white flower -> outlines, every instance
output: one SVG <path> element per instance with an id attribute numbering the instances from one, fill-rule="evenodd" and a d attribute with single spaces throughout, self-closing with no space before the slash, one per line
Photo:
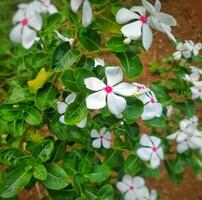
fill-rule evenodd
<path id="1" fill-rule="evenodd" d="M 66 124 L 64 118 L 64 114 L 68 106 L 75 101 L 76 97 L 76 95 L 77 94 L 73 93 L 71 94 L 66 97 L 64 102 L 57 102 L 57 107 L 59 114 L 61 114 L 60 118 L 59 119 L 60 122 L 64 124 Z M 86 117 L 77 124 L 77 127 L 82 128 L 84 128 L 86 126 L 87 122 L 87 117 Z"/>
<path id="2" fill-rule="evenodd" d="M 173 107 L 174 106 L 171 105 L 167 106 L 167 111 L 166 115 L 167 117 L 171 117 L 171 116 L 173 113 Z"/>
<path id="3" fill-rule="evenodd" d="M 148 120 L 152 119 L 156 117 L 160 117 L 162 115 L 162 111 L 163 109 L 161 104 L 159 103 L 158 102 L 156 98 L 154 93 L 151 91 L 145 93 L 142 95 L 136 97 L 143 102 L 144 106 L 144 110 L 141 116 L 143 120 Z"/>
<path id="4" fill-rule="evenodd" d="M 151 90 L 149 89 L 145 86 L 145 85 L 137 83 L 133 83 L 134 87 L 135 85 L 135 90 L 133 95 L 136 96 L 140 96 L 144 94 L 149 91 Z"/>
<path id="5" fill-rule="evenodd" d="M 92 15 L 92 11 L 91 6 L 88 0 L 71 0 L 70 5 L 73 12 L 77 13 L 79 8 L 83 5 L 82 14 L 82 23 L 84 27 L 86 27 L 90 25 L 92 21 L 93 16 Z"/>
<path id="6" fill-rule="evenodd" d="M 110 132 L 108 131 L 107 130 L 104 126 L 100 131 L 99 133 L 96 129 L 93 129 L 91 132 L 91 137 L 94 138 L 95 138 L 92 143 L 92 146 L 95 148 L 100 148 L 102 146 L 107 149 L 109 149 L 111 145 L 111 139 L 112 137 Z"/>
<path id="7" fill-rule="evenodd" d="M 136 40 L 140 38 L 142 36 L 143 47 L 147 50 L 148 50 L 151 45 L 153 39 L 153 35 L 151 30 L 150 27 L 154 28 L 167 34 L 174 42 L 176 41 L 174 37 L 171 33 L 171 29 L 170 26 L 175 26 L 176 22 L 174 18 L 169 15 L 160 12 L 160 9 L 161 5 L 159 1 L 160 0 L 156 0 L 155 6 L 151 5 L 148 1 L 142 0 L 142 3 L 144 7 L 140 6 L 133 6 L 130 10 L 125 8 L 121 8 L 117 13 L 116 15 L 116 19 L 117 23 L 122 24 L 126 24 L 121 29 L 121 31 L 125 37 L 131 40 Z M 148 17 L 147 18 L 146 14 L 146 10 L 152 15 Z"/>
<path id="8" fill-rule="evenodd" d="M 70 46 L 72 46 L 74 42 L 74 39 L 72 38 L 68 38 L 59 33 L 56 29 L 55 31 L 54 31 L 57 37 L 64 42 L 69 42 L 70 44 Z"/>
<path id="9" fill-rule="evenodd" d="M 192 83 L 195 85 L 190 88 L 192 93 L 192 99 L 198 99 L 202 100 L 202 81 L 200 81 Z"/>
<path id="10" fill-rule="evenodd" d="M 53 14 L 58 12 L 57 8 L 52 4 L 51 5 L 51 1 L 49 0 L 40 0 L 41 4 L 41 10 L 44 14 L 45 13 Z"/>
<path id="11" fill-rule="evenodd" d="M 31 48 L 31 47 L 37 39 L 37 36 L 36 31 L 37 31 L 41 30 L 42 26 L 42 20 L 41 16 L 37 13 L 30 10 L 31 8 L 29 9 L 19 9 L 13 18 L 13 23 L 15 26 L 12 30 L 10 34 L 10 38 L 13 42 L 22 43 L 22 46 L 27 49 Z"/>
<path id="12" fill-rule="evenodd" d="M 174 60 L 179 60 L 183 57 L 182 56 L 187 59 L 191 57 L 192 53 L 192 47 L 188 44 L 180 42 L 180 43 L 177 44 L 176 49 L 177 51 L 173 53 L 173 56 Z"/>
<path id="13" fill-rule="evenodd" d="M 94 68 L 98 67 L 96 66 L 102 66 L 103 68 L 105 64 L 104 59 L 98 58 L 94 58 L 94 62 L 95 62 Z"/>
<path id="14" fill-rule="evenodd" d="M 185 44 L 189 46 L 189 47 L 192 51 L 193 55 L 196 56 L 200 53 L 199 52 L 202 48 L 202 43 L 198 43 L 194 44 L 194 42 L 190 40 L 186 41 L 185 40 Z"/>
<path id="15" fill-rule="evenodd" d="M 164 155 L 162 147 L 160 146 L 161 140 L 157 137 L 153 136 L 149 136 L 145 134 L 144 134 L 141 136 L 140 143 L 142 147 L 138 148 L 137 153 L 137 154 L 139 158 L 145 161 L 150 161 L 151 168 L 155 169 L 156 168 L 160 165 L 160 160 L 162 160 L 164 159 Z"/>
<path id="16" fill-rule="evenodd" d="M 157 200 L 157 197 L 158 195 L 156 190 L 152 189 L 150 193 L 147 187 L 146 189 L 145 187 L 144 192 L 144 196 L 143 200 Z"/>
<path id="17" fill-rule="evenodd" d="M 122 97 L 118 95 L 127 96 L 131 96 L 134 92 L 134 87 L 132 84 L 124 82 L 120 83 L 123 79 L 123 72 L 121 68 L 119 67 L 106 67 L 105 69 L 105 73 L 107 81 L 107 84 L 97 78 L 93 77 L 87 78 L 84 81 L 85 84 L 87 88 L 91 90 L 96 92 L 90 95 L 86 98 L 86 102 L 87 108 L 92 109 L 99 109 L 104 108 L 107 104 L 107 106 L 111 113 L 112 113 L 117 116 L 121 114 L 126 107 L 126 100 Z"/>
<path id="18" fill-rule="evenodd" d="M 146 187 L 145 186 L 145 182 L 143 178 L 138 176 L 133 177 L 129 175 L 124 175 L 122 181 L 117 183 L 116 185 L 120 192 L 124 194 L 124 200 L 142 200 L 143 198 L 144 192 Z"/>

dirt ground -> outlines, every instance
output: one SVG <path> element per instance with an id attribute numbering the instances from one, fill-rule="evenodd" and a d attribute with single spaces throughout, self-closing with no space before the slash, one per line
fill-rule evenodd
<path id="1" fill-rule="evenodd" d="M 174 35 L 178 37 L 182 40 L 190 39 L 196 42 L 202 41 L 202 0 L 162 0 L 162 10 L 172 15 L 177 19 L 178 23 L 177 28 L 174 28 L 173 31 Z M 164 197 L 164 200 L 202 200 L 202 174 L 197 177 L 194 177 L 189 169 L 186 172 L 182 184 L 178 185 L 171 183 L 166 171 L 163 168 L 162 171 L 160 180 L 149 180 L 148 183 L 150 187 L 156 189 L 161 196 Z M 146 63 L 152 59 L 160 58 L 161 56 L 166 55 L 174 51 L 174 50 L 171 44 L 164 34 L 158 33 L 160 34 L 155 35 L 154 41 L 150 50 L 143 55 L 142 56 L 143 62 L 145 63 L 144 68 L 144 76 L 138 80 L 146 84 L 150 82 L 155 79 L 155 78 L 150 75 L 147 69 L 147 65 Z M 42 198 L 46 193 L 39 185 L 30 190 L 29 191 L 25 190 L 19 195 L 21 200 L 38 200 Z M 109 61 L 113 62 L 113 58 L 109 58 L 107 55 Z"/>

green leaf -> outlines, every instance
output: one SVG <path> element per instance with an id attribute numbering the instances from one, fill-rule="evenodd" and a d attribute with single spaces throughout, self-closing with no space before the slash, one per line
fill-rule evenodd
<path id="1" fill-rule="evenodd" d="M 92 29 L 86 28 L 79 28 L 77 32 L 78 39 L 83 47 L 88 50 L 91 51 L 99 49 L 100 47 L 101 38 L 100 37 L 96 31 Z"/>
<path id="2" fill-rule="evenodd" d="M 128 156 L 125 162 L 125 173 L 126 173 L 130 174 L 135 175 L 139 172 L 141 171 L 143 166 L 140 164 L 142 163 L 140 159 L 136 156 L 135 155 L 131 155 L 129 156 Z"/>
<path id="3" fill-rule="evenodd" d="M 143 70 L 143 67 L 139 57 L 133 53 L 125 52 L 121 53 L 117 53 L 116 55 L 119 59 L 122 65 L 123 65 L 124 71 L 126 73 L 126 77 L 129 79 L 131 79 L 135 78 L 141 74 Z"/>
<path id="4" fill-rule="evenodd" d="M 57 92 L 56 89 L 55 89 L 53 84 L 46 84 L 45 86 L 37 91 L 35 99 L 35 104 L 37 108 L 41 109 L 45 109 L 46 107 L 53 106 L 54 102 L 54 100 L 56 97 Z"/>
<path id="5" fill-rule="evenodd" d="M 33 149 L 32 151 L 32 155 L 36 158 L 41 162 L 44 162 L 50 159 L 50 157 L 51 157 L 54 150 L 54 141 L 50 139 L 47 139 L 43 140 L 37 144 L 36 145 Z"/>
<path id="6" fill-rule="evenodd" d="M 25 132 L 27 128 L 27 124 L 26 124 L 25 120 L 22 120 L 18 119 L 16 120 L 15 120 L 11 122 L 8 123 L 8 127 L 9 133 L 13 135 L 14 137 L 21 136 L 22 136 L 24 132 Z"/>
<path id="7" fill-rule="evenodd" d="M 76 192 L 80 194 L 83 194 L 85 190 L 87 181 L 89 180 L 81 174 L 75 174 L 73 178 L 73 187 Z"/>
<path id="8" fill-rule="evenodd" d="M 59 72 L 64 71 L 69 68 L 77 61 L 80 56 L 80 52 L 77 51 L 73 49 L 71 49 L 69 42 L 66 42 L 61 44 L 57 47 L 56 48 L 53 54 L 52 61 L 52 68 L 53 68 L 55 72 Z"/>
<path id="9" fill-rule="evenodd" d="M 109 167 L 107 166 L 102 165 L 99 165 L 95 166 L 92 173 L 90 174 L 88 174 L 88 175 L 90 182 L 95 183 L 100 183 L 104 181 L 110 177 L 111 173 L 111 171 Z"/>
<path id="10" fill-rule="evenodd" d="M 124 118 L 128 121 L 134 122 L 138 117 L 140 117 L 143 112 L 143 106 L 144 106 L 142 102 L 141 101 L 134 97 L 128 97 L 127 100 L 127 104 L 126 108 L 123 113 Z"/>
<path id="11" fill-rule="evenodd" d="M 47 172 L 45 166 L 42 164 L 35 164 L 34 169 L 34 175 L 33 173 L 34 178 L 38 179 L 39 180 L 46 180 L 47 176 Z"/>
<path id="12" fill-rule="evenodd" d="M 68 181 L 68 177 L 64 170 L 58 165 L 53 163 L 49 164 L 46 167 L 48 175 L 46 180 L 45 180 L 41 182 L 45 185 L 44 186 L 52 190 L 60 190 L 64 188 L 69 184 Z"/>
<path id="13" fill-rule="evenodd" d="M 30 169 L 31 168 L 27 169 L 24 167 L 20 167 L 8 174 L 8 176 L 4 178 L 4 179 L 1 184 L 0 191 L 0 196 L 3 198 L 9 198 L 13 197 L 19 193 L 28 183 L 30 180 L 32 176 L 32 173 L 29 171 Z"/>
<path id="14" fill-rule="evenodd" d="M 73 176 L 74 173 L 76 173 L 76 168 L 75 159 L 73 157 L 69 157 L 65 159 L 64 158 L 62 165 L 64 169 L 69 176 Z"/>
<path id="15" fill-rule="evenodd" d="M 28 88 L 29 87 L 23 87 L 19 85 L 18 85 L 14 87 L 7 98 L 6 98 L 5 102 L 8 104 L 14 104 L 22 102 L 25 102 L 32 101 L 34 97 L 30 92 Z"/>
<path id="16" fill-rule="evenodd" d="M 114 200 L 114 193 L 112 185 L 108 184 L 105 185 L 101 188 L 100 188 L 98 192 L 98 197 L 99 195 L 102 199 L 103 200 Z"/>
<path id="17" fill-rule="evenodd" d="M 80 161 L 78 167 L 78 171 L 82 174 L 86 174 L 90 172 L 91 168 L 91 164 L 88 158 L 84 158 L 84 159 Z"/>
<path id="18" fill-rule="evenodd" d="M 153 119 L 144 121 L 146 125 L 154 127 L 164 128 L 166 125 L 166 118 L 163 114 L 161 117 L 157 117 Z"/>
<path id="19" fill-rule="evenodd" d="M 67 89 L 73 92 L 77 92 L 80 91 L 78 87 L 75 79 L 74 74 L 75 73 L 74 70 L 69 70 L 71 69 L 67 70 L 66 70 L 63 74 L 61 78 L 61 79 L 63 83 Z"/>
<path id="20" fill-rule="evenodd" d="M 38 110 L 33 107 L 28 107 L 25 112 L 24 117 L 25 120 L 28 124 L 33 125 L 38 125 L 42 122 L 42 118 L 41 114 Z"/>
<path id="21" fill-rule="evenodd" d="M 62 15 L 58 12 L 53 14 L 52 14 L 47 17 L 47 19 L 46 30 L 51 31 L 55 30 L 60 25 L 62 21 Z"/>
<path id="22" fill-rule="evenodd" d="M 70 104 L 67 108 L 65 114 L 65 121 L 67 125 L 75 125 L 83 120 L 88 114 L 88 109 L 86 107 L 85 99 L 80 96 L 77 96 L 77 97 L 74 103 Z"/>
<path id="23" fill-rule="evenodd" d="M 119 37 L 114 37 L 112 38 L 106 43 L 107 47 L 108 47 L 112 50 L 110 51 L 117 52 L 122 52 L 126 51 L 126 47 L 124 43 L 123 42 L 123 38 Z"/>
<path id="24" fill-rule="evenodd" d="M 25 155 L 18 150 L 19 149 L 11 148 L 2 148 L 0 151 L 0 163 L 6 164 L 9 165 L 14 165 L 16 164 L 16 160 L 19 158 L 24 156 Z"/>

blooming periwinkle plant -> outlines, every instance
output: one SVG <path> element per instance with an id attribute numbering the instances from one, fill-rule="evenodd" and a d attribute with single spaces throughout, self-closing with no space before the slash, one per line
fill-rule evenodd
<path id="1" fill-rule="evenodd" d="M 41 187 L 47 190 L 46 195 L 53 199 L 93 200 L 97 199 L 108 200 L 120 199 L 131 200 L 156 200 L 161 198 L 161 191 L 157 188 L 149 188 L 146 181 L 147 177 L 157 179 L 161 176 L 160 169 L 167 171 L 172 181 L 179 183 L 182 179 L 185 168 L 190 165 L 196 174 L 202 171 L 202 132 L 198 109 L 202 104 L 202 70 L 200 66 L 201 59 L 200 52 L 202 44 L 188 40 L 182 42 L 171 33 L 171 27 L 175 27 L 177 23 L 174 17 L 161 11 L 161 2 L 156 0 L 154 4 L 146 0 L 141 1 L 132 5 L 121 0 L 71 0 L 63 1 L 35 0 L 29 3 L 21 1 L 12 20 L 13 26 L 10 30 L 10 40 L 8 54 L 2 62 L 4 66 L 0 78 L 4 82 L 0 86 L 0 148 L 0 198 L 5 199 L 15 198 L 24 188 Z M 143 78 L 143 83 L 137 79 L 144 74 L 145 67 L 139 57 L 152 46 L 153 36 L 152 30 L 161 32 L 167 35 L 174 47 L 170 55 L 149 66 L 151 73 L 155 73 L 158 78 L 153 82 L 147 82 L 148 78 Z"/>

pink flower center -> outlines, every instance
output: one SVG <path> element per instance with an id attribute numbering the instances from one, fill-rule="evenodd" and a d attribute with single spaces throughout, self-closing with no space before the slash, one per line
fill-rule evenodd
<path id="1" fill-rule="evenodd" d="M 112 93 L 113 89 L 112 87 L 107 85 L 104 89 L 106 93 Z"/>
<path id="2" fill-rule="evenodd" d="M 143 24 L 147 24 L 148 22 L 148 21 L 147 17 L 143 16 L 142 17 L 141 15 L 140 20 L 142 23 Z"/>
<path id="3" fill-rule="evenodd" d="M 198 89 L 198 92 L 201 93 L 202 93 L 202 89 Z"/>
<path id="4" fill-rule="evenodd" d="M 141 86 L 137 86 L 138 91 L 142 89 L 144 88 Z"/>
<path id="5" fill-rule="evenodd" d="M 157 152 L 158 148 L 154 146 L 153 145 L 152 150 L 153 152 Z"/>
<path id="6" fill-rule="evenodd" d="M 133 185 L 130 185 L 129 188 L 129 190 L 134 190 L 135 189 Z"/>
<path id="7" fill-rule="evenodd" d="M 100 134 L 99 139 L 101 139 L 101 141 L 104 137 L 104 135 L 102 134 Z"/>
<path id="8" fill-rule="evenodd" d="M 154 98 L 151 98 L 150 101 L 152 104 L 155 104 L 156 102 Z"/>
<path id="9" fill-rule="evenodd" d="M 21 20 L 20 23 L 24 26 L 28 25 L 29 21 L 28 18 L 25 18 Z"/>

